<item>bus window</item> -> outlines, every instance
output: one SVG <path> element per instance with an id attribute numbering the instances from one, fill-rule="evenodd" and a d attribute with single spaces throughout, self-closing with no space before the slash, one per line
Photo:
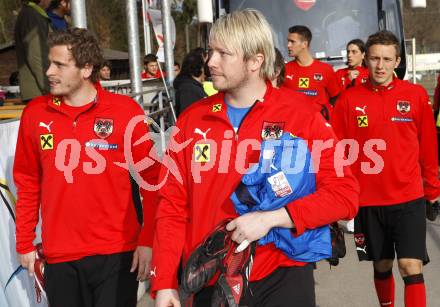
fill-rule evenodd
<path id="1" fill-rule="evenodd" d="M 219 0 L 223 8 L 228 12 L 245 8 L 255 8 L 263 13 L 272 27 L 275 35 L 275 42 L 286 60 L 288 60 L 287 43 L 288 27 L 299 24 L 309 27 L 313 35 L 311 46 L 312 55 L 327 61 L 336 66 L 343 65 L 343 56 L 347 42 L 355 38 L 367 39 L 369 35 L 376 32 L 380 29 L 387 29 L 394 32 L 403 43 L 403 28 L 399 0 L 379 0 L 375 1 L 357 0 L 267 0 Z M 404 60 L 401 65 L 405 66 Z"/>

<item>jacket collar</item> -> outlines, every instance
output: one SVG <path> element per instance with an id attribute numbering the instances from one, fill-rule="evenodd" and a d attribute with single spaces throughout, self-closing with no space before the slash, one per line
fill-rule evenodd
<path id="1" fill-rule="evenodd" d="M 63 102 L 63 98 L 60 96 L 55 96 L 51 94 L 47 95 L 47 102 L 49 106 L 50 107 L 58 111 L 63 112 L 62 109 L 61 105 Z M 98 103 L 101 104 L 103 100 L 103 95 L 104 97 L 105 93 L 98 80 L 94 85 L 94 86 L 97 91 L 97 93 L 95 99 L 94 99 L 91 107 L 96 106 Z"/>
<path id="2" fill-rule="evenodd" d="M 380 93 L 387 92 L 395 88 L 397 84 L 397 77 L 394 76 L 392 82 L 386 86 L 380 85 L 374 85 L 372 84 L 370 78 L 366 83 L 366 87 L 370 90 L 374 92 L 378 92 Z"/>
<path id="3" fill-rule="evenodd" d="M 228 120 L 227 115 L 227 105 L 225 102 L 225 92 L 219 92 L 210 99 L 207 110 L 205 115 L 211 117 L 215 117 L 224 119 Z M 274 89 L 270 81 L 266 81 L 266 91 L 262 99 L 255 101 L 254 109 L 263 107 L 269 103 L 269 98 Z"/>

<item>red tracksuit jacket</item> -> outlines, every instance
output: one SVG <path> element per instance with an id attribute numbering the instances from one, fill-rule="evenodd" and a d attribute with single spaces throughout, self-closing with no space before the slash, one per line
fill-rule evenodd
<path id="1" fill-rule="evenodd" d="M 250 163 L 258 163 L 262 135 L 280 136 L 282 132 L 290 132 L 306 140 L 336 140 L 333 131 L 318 112 L 314 111 L 304 96 L 287 89 L 275 89 L 269 84 L 263 101 L 257 101 L 248 113 L 236 134 L 227 116 L 227 106 L 224 102 L 224 94 L 220 93 L 197 102 L 182 113 L 177 123 L 180 130 L 174 137 L 176 143 L 183 144 L 188 141 L 185 148 L 180 150 L 170 149 L 169 156 L 175 163 L 179 175 L 173 176 L 170 171 L 167 183 L 160 191 L 160 200 L 156 218 L 152 270 L 156 273 L 152 276 L 153 292 L 167 288 L 177 288 L 177 270 L 182 253 L 185 261 L 190 254 L 216 226 L 224 219 L 237 216 L 229 197 L 237 186 Z M 356 214 L 358 207 L 358 184 L 347 167 L 343 171 L 346 176 L 336 177 L 334 166 L 334 147 L 330 146 L 322 151 L 317 179 L 317 192 L 288 204 L 287 210 L 296 226 L 298 234 L 303 233 L 306 228 L 311 229 L 341 219 L 351 218 Z M 263 278 L 279 267 L 285 266 L 304 265 L 291 260 L 271 244 L 257 248 L 250 280 L 255 281 Z M 202 166 L 206 171 L 198 171 Z"/>
<path id="2" fill-rule="evenodd" d="M 345 90 L 354 85 L 359 85 L 363 84 L 367 82 L 369 77 L 368 68 L 361 66 L 356 67 L 356 69 L 359 73 L 358 77 L 356 79 L 352 80 L 349 79 L 348 74 L 350 70 L 348 67 L 340 69 L 336 71 L 336 78 L 339 83 L 341 90 Z"/>
<path id="3" fill-rule="evenodd" d="M 130 97 L 109 93 L 97 85 L 97 99 L 74 119 L 65 110 L 60 99 L 50 96 L 42 96 L 35 99 L 25 108 L 21 120 L 14 164 L 14 178 L 18 193 L 18 199 L 16 207 L 16 248 L 19 253 L 26 253 L 34 250 L 33 242 L 41 205 L 43 249 L 49 263 L 70 261 L 97 254 L 109 254 L 133 250 L 139 245 L 152 246 L 152 223 L 155 211 L 157 198 L 156 193 L 142 190 L 144 223 L 142 230 L 137 218 L 128 171 L 118 163 L 125 163 L 124 148 L 124 135 L 128 122 L 137 115 L 144 115 L 143 110 Z M 147 157 L 152 145 L 151 141 L 133 145 L 135 141 L 147 133 L 147 126 L 141 121 L 133 130 L 131 142 L 127 143 L 135 162 Z M 157 163 L 141 172 L 141 176 L 150 184 L 156 184 L 159 167 Z M 65 165 L 71 165 L 70 171 L 66 169 Z"/>
<path id="4" fill-rule="evenodd" d="M 360 200 L 360 206 L 378 206 L 398 204 L 419 198 L 424 196 L 430 200 L 437 198 L 440 194 L 440 183 L 438 179 L 438 166 L 436 133 L 431 106 L 427 93 L 422 86 L 412 84 L 395 78 L 391 84 L 385 87 L 381 86 L 375 87 L 369 81 L 364 85 L 351 88 L 344 92 L 337 101 L 332 118 L 332 125 L 339 139 L 355 139 L 359 145 L 359 156 L 352 166 L 352 171 L 359 181 L 361 189 Z M 386 147 L 374 147 L 373 154 L 365 149 L 365 143 L 370 140 L 382 140 Z M 374 173 L 366 173 L 365 168 L 376 167 L 381 164 L 383 160 L 383 169 L 378 168 Z"/>
<path id="5" fill-rule="evenodd" d="M 322 105 L 329 107 L 329 98 L 337 96 L 340 92 L 340 88 L 332 67 L 328 64 L 315 59 L 312 64 L 308 66 L 300 66 L 296 61 L 292 61 L 286 64 L 285 69 L 285 79 L 283 86 L 304 94 L 309 98 L 308 100 L 316 103 L 316 110 L 320 111 Z"/>

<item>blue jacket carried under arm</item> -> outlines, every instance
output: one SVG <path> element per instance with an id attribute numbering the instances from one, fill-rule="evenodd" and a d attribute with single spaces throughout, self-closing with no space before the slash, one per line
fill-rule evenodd
<path id="1" fill-rule="evenodd" d="M 284 133 L 279 140 L 263 140 L 259 164 L 252 168 L 244 175 L 240 184 L 231 196 L 232 201 L 238 214 L 242 215 L 249 212 L 258 211 L 272 211 L 280 208 L 295 200 L 315 192 L 316 185 L 311 156 L 305 141 L 288 133 Z M 263 245 L 271 243 L 284 252 L 288 257 L 297 261 L 308 262 L 314 262 L 331 257 L 332 252 L 330 231 L 328 226 L 323 226 L 318 228 L 305 231 L 301 236 L 295 236 L 291 229 L 278 227 L 271 229 L 267 235 L 259 240 L 259 244 Z"/>

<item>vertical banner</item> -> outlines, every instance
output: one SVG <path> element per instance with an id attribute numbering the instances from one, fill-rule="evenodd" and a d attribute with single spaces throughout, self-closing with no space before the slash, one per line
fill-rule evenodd
<path id="1" fill-rule="evenodd" d="M 160 63 L 165 61 L 164 50 L 164 39 L 163 35 L 162 16 L 160 10 L 152 9 L 148 9 L 147 15 L 149 22 L 151 22 L 159 48 L 156 54 Z M 175 24 L 173 18 L 171 18 L 171 32 L 173 48 L 174 49 L 176 38 L 176 31 Z"/>
<path id="2" fill-rule="evenodd" d="M 48 306 L 43 297 L 41 303 L 37 303 L 33 278 L 29 277 L 27 270 L 20 269 L 15 248 L 15 213 L 16 191 L 13 181 L 12 171 L 19 125 L 19 120 L 0 123 L 0 154 L 0 283 L 1 287 L 0 294 L 0 306 L 18 306 L 22 307 L 39 306 Z"/>

